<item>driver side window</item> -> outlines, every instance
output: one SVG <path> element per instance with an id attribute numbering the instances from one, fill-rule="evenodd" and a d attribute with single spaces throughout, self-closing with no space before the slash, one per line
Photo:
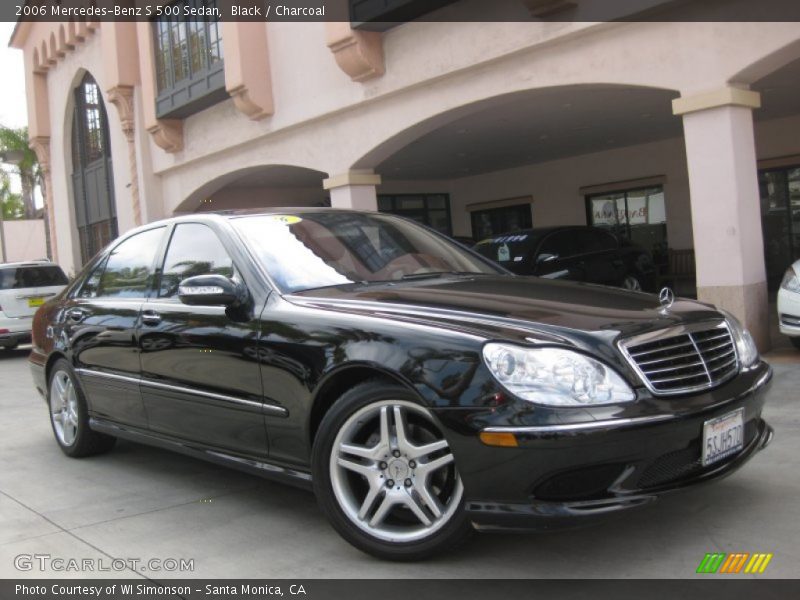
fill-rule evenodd
<path id="1" fill-rule="evenodd" d="M 175 226 L 164 261 L 159 291 L 159 298 L 176 297 L 179 283 L 186 278 L 199 275 L 217 274 L 232 278 L 234 273 L 233 262 L 219 239 L 212 229 L 205 225 L 197 223 L 182 223 Z"/>

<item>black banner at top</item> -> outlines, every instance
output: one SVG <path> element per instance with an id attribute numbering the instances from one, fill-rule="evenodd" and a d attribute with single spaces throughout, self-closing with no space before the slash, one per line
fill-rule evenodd
<path id="1" fill-rule="evenodd" d="M 43 21 L 47 22 L 88 21 L 133 21 L 163 19 L 281 22 L 349 21 L 359 28 L 381 30 L 409 21 L 472 22 L 538 22 L 542 21 L 585 22 L 612 21 L 715 22 L 751 21 L 756 22 L 800 22 L 800 0 L 285 0 L 281 1 L 265 0 L 1 0 L 0 5 L 0 21 Z"/>
<path id="2" fill-rule="evenodd" d="M 676 598 L 691 600 L 781 600 L 797 597 L 800 586 L 797 580 L 716 579 L 672 580 L 575 580 L 421 579 L 408 578 L 400 580 L 374 579 L 299 579 L 249 580 L 233 579 L 211 580 L 171 579 L 160 581 L 141 579 L 122 579 L 0 580 L 0 597 L 4 600 L 174 600 L 274 600 L 279 598 L 298 600 L 408 600 L 483 600 L 495 598 L 505 600 L 608 600 L 672 600 Z"/>

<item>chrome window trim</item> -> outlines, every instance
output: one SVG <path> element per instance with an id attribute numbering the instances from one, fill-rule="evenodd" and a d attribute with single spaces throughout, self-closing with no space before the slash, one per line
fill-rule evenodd
<path id="1" fill-rule="evenodd" d="M 655 396 L 673 396 L 707 390 L 718 386 L 728 381 L 741 371 L 741 367 L 736 340 L 726 320 L 720 320 L 704 321 L 673 326 L 621 339 L 616 342 L 616 346 L 645 387 Z M 713 381 L 708 370 L 705 360 L 699 350 L 693 336 L 689 336 L 692 345 L 699 358 L 703 363 L 703 368 L 709 381 L 700 385 L 665 391 L 656 389 L 651 383 L 649 378 L 640 367 L 627 348 L 671 337 L 693 333 L 711 331 L 716 329 L 725 330 L 731 339 L 736 362 L 736 369 L 725 378 L 718 381 Z"/>
<path id="2" fill-rule="evenodd" d="M 284 417 L 288 416 L 288 412 L 285 408 L 227 395 L 210 392 L 148 380 L 146 379 L 126 376 L 87 369 L 76 369 L 77 373 L 82 376 L 85 375 L 111 379 L 141 385 L 148 387 L 183 393 L 190 395 L 199 396 L 207 398 L 261 409 L 266 413 Z"/>

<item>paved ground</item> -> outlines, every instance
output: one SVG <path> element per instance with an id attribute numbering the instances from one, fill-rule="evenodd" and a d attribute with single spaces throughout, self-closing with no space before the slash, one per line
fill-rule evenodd
<path id="1" fill-rule="evenodd" d="M 716 484 L 663 499 L 658 503 L 591 528 L 546 534 L 482 534 L 454 554 L 420 564 L 392 564 L 369 558 L 349 546 L 328 526 L 309 493 L 163 451 L 123 442 L 107 456 L 81 460 L 66 459 L 54 443 L 44 404 L 32 388 L 24 351 L 0 352 L 0 412 L 4 425 L 0 434 L 0 578 L 26 576 L 14 568 L 14 557 L 23 554 L 45 554 L 65 558 L 102 558 L 108 566 L 112 557 L 148 559 L 194 558 L 194 577 L 298 578 L 303 577 L 478 578 L 491 577 L 690 577 L 706 552 L 773 552 L 775 556 L 764 577 L 797 577 L 800 550 L 800 361 L 785 351 L 775 363 L 776 378 L 766 416 L 776 429 L 776 440 L 740 472 Z M 60 576 L 64 573 L 32 571 L 31 576 Z M 127 571 L 111 575 L 136 577 L 147 573 Z"/>

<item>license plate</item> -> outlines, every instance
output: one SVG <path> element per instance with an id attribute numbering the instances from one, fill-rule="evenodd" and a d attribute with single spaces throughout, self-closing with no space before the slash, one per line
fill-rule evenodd
<path id="1" fill-rule="evenodd" d="M 29 298 L 28 301 L 28 306 L 31 307 L 38 307 L 43 305 L 44 303 L 44 298 L 42 297 L 38 297 L 34 298 Z"/>
<path id="2" fill-rule="evenodd" d="M 735 411 L 714 419 L 705 422 L 703 432 L 702 466 L 706 466 L 717 462 L 742 450 L 744 439 L 744 427 L 743 422 L 744 408 Z"/>

